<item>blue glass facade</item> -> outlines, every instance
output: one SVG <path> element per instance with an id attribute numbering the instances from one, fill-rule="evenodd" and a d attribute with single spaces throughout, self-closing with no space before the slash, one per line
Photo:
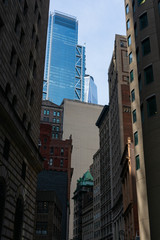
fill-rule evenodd
<path id="1" fill-rule="evenodd" d="M 94 84 L 94 80 L 93 77 L 89 75 L 85 75 L 85 79 L 84 92 L 84 101 L 89 103 L 98 104 L 97 89 L 97 87 L 95 83 Z"/>
<path id="2" fill-rule="evenodd" d="M 81 90 L 81 97 L 79 98 L 76 93 L 76 85 L 77 81 L 76 74 L 76 60 L 77 56 L 76 51 L 78 39 L 78 23 L 76 18 L 65 15 L 58 12 L 53 13 L 55 14 L 50 13 L 49 17 L 48 30 L 46 52 L 45 68 L 44 79 L 43 94 L 43 98 L 51 101 L 58 105 L 60 105 L 64 98 L 72 99 L 76 99 L 83 100 L 84 92 L 82 95 L 82 91 L 84 91 L 84 72 L 81 71 L 81 83 L 82 81 Z M 83 46 L 84 53 L 85 55 L 85 50 Z M 85 62 L 85 56 L 84 59 Z"/>

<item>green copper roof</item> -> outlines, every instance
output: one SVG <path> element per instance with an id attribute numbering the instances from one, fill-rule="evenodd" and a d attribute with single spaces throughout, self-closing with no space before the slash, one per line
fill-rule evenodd
<path id="1" fill-rule="evenodd" d="M 84 177 L 82 177 L 84 181 L 93 181 L 93 178 L 89 170 L 82 176 Z"/>

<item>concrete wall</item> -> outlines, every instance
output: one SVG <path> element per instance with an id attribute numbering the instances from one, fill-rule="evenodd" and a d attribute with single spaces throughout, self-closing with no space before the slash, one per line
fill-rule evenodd
<path id="1" fill-rule="evenodd" d="M 70 211 L 71 209 L 70 218 L 70 226 L 69 239 L 72 239 L 73 233 L 73 199 L 72 201 L 73 193 L 76 188 L 77 179 L 82 176 L 85 171 L 89 168 L 93 161 L 93 156 L 99 147 L 99 133 L 98 129 L 95 124 L 102 110 L 103 106 L 79 102 L 65 99 L 63 103 L 64 108 L 63 125 L 63 139 L 65 139 L 72 135 L 72 141 L 73 147 L 71 163 L 71 167 L 74 168 L 71 185 L 71 190 Z"/>

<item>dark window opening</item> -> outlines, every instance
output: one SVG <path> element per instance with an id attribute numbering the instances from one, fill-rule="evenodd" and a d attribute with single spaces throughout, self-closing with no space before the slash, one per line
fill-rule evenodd
<path id="1" fill-rule="evenodd" d="M 53 154 L 54 152 L 54 148 L 52 146 L 50 149 L 50 154 Z"/>
<path id="2" fill-rule="evenodd" d="M 16 55 L 16 51 L 14 47 L 12 47 L 11 55 L 10 60 L 10 65 L 13 65 L 14 61 L 15 63 Z"/>
<path id="3" fill-rule="evenodd" d="M 7 161 L 9 157 L 10 147 L 10 140 L 9 142 L 8 138 L 5 138 L 4 146 L 3 151 L 3 156 Z"/>
<path id="4" fill-rule="evenodd" d="M 22 167 L 22 171 L 21 176 L 24 181 L 25 181 L 26 175 L 26 164 L 23 160 Z"/>
<path id="5" fill-rule="evenodd" d="M 23 45 L 24 41 L 25 34 L 23 29 L 21 29 L 20 42 L 21 45 L 22 43 Z"/>
<path id="6" fill-rule="evenodd" d="M 138 145 L 138 132 L 135 132 L 134 134 L 134 138 L 135 146 Z"/>
<path id="7" fill-rule="evenodd" d="M 19 74 L 21 69 L 21 63 L 19 59 L 17 59 L 16 73 L 16 77 L 18 77 Z"/>
<path id="8" fill-rule="evenodd" d="M 155 95 L 147 99 L 147 108 L 148 116 L 150 117 L 156 114 L 157 112 L 156 97 Z"/>
<path id="9" fill-rule="evenodd" d="M 26 0 L 25 0 L 23 13 L 25 14 L 23 15 L 26 15 L 28 11 L 28 5 Z"/>
<path id="10" fill-rule="evenodd" d="M 137 155 L 136 158 L 136 170 L 140 169 L 140 162 L 139 155 Z"/>
<path id="11" fill-rule="evenodd" d="M 37 36 L 36 38 L 35 49 L 38 50 L 39 42 L 39 40 Z"/>
<path id="12" fill-rule="evenodd" d="M 148 67 L 144 69 L 144 73 L 145 83 L 148 84 L 154 81 L 153 72 L 152 65 L 148 66 Z"/>
<path id="13" fill-rule="evenodd" d="M 33 77 L 36 77 L 36 63 L 34 61 L 33 70 Z"/>
<path id="14" fill-rule="evenodd" d="M 3 178 L 0 178 L 0 237 L 1 235 L 3 223 L 4 214 L 5 206 L 5 202 L 6 190 L 6 186 L 5 182 Z"/>
<path id="15" fill-rule="evenodd" d="M 0 31 L 1 31 L 4 25 L 4 23 L 1 18 L 0 16 Z"/>
<path id="16" fill-rule="evenodd" d="M 41 21 L 41 16 L 39 12 L 38 17 L 38 22 L 37 20 L 38 25 L 39 25 Z"/>
<path id="17" fill-rule="evenodd" d="M 27 119 L 25 112 L 23 115 L 23 119 L 22 120 L 23 124 L 25 124 Z"/>
<path id="18" fill-rule="evenodd" d="M 12 100 L 12 104 L 13 108 L 15 108 L 17 104 L 17 99 L 16 95 L 14 95 Z"/>
<path id="19" fill-rule="evenodd" d="M 30 135 L 31 129 L 31 123 L 29 121 L 27 130 Z"/>
<path id="20" fill-rule="evenodd" d="M 135 93 L 134 88 L 131 92 L 131 100 L 132 102 L 135 101 Z"/>
<path id="21" fill-rule="evenodd" d="M 132 113 L 133 119 L 133 123 L 135 123 L 137 119 L 136 114 L 136 108 Z"/>
<path id="22" fill-rule="evenodd" d="M 48 226 L 47 222 L 37 222 L 36 225 L 36 234 L 39 235 L 47 235 L 48 233 Z"/>
<path id="23" fill-rule="evenodd" d="M 150 48 L 150 42 L 149 38 L 146 38 L 146 39 L 142 41 L 142 52 L 143 56 L 144 56 L 150 53 L 151 49 Z"/>
<path id="24" fill-rule="evenodd" d="M 30 85 L 29 81 L 27 81 L 26 90 L 26 91 L 25 95 L 28 99 L 30 90 Z"/>
<path id="25" fill-rule="evenodd" d="M 16 33 L 19 34 L 20 30 L 20 20 L 18 16 L 18 14 L 16 17 L 15 28 L 14 28 Z"/>
<path id="26" fill-rule="evenodd" d="M 24 205 L 23 200 L 20 196 L 17 200 L 15 212 L 14 228 L 13 239 L 14 240 L 21 240 L 22 236 L 21 237 L 22 233 L 23 217 Z"/>
<path id="27" fill-rule="evenodd" d="M 148 22 L 147 13 L 144 13 L 144 14 L 140 16 L 139 20 L 140 26 L 140 30 L 141 30 L 148 26 Z"/>
<path id="28" fill-rule="evenodd" d="M 30 103 L 31 107 L 33 105 L 34 99 L 34 94 L 33 90 L 31 90 Z"/>
<path id="29" fill-rule="evenodd" d="M 61 156 L 65 155 L 64 154 L 64 148 L 61 148 Z"/>
<path id="30" fill-rule="evenodd" d="M 6 97 L 7 95 L 8 97 L 11 92 L 11 88 L 9 83 L 7 83 L 5 90 Z"/>

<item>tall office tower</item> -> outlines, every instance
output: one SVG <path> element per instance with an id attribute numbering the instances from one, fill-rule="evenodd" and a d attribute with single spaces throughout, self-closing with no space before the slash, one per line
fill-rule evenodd
<path id="1" fill-rule="evenodd" d="M 38 0 L 30 1 L 4 1 L 0 1 L 0 239 L 12 239 L 16 240 L 23 239 L 33 239 L 35 210 L 36 190 L 37 174 L 42 168 L 42 159 L 38 150 L 39 128 L 40 121 L 41 101 L 44 69 L 45 45 L 47 30 L 48 11 L 49 7 L 49 1 L 42 1 Z"/>
<path id="2" fill-rule="evenodd" d="M 108 74 L 109 88 L 109 117 L 110 125 L 109 123 L 110 137 L 110 150 L 111 172 L 111 194 L 112 198 L 111 201 L 113 224 L 113 239 L 119 239 L 121 231 L 124 231 L 124 224 L 122 215 L 123 211 L 122 192 L 122 185 L 120 175 L 120 167 L 121 157 L 125 146 L 127 142 L 127 138 L 131 137 L 132 140 L 132 128 L 131 113 L 129 84 L 128 80 L 129 72 L 129 68 L 127 54 L 127 40 L 125 36 L 115 35 L 115 43 L 114 50 Z"/>
<path id="3" fill-rule="evenodd" d="M 99 151 L 100 157 L 100 191 L 101 211 L 101 225 L 100 223 L 101 231 L 101 238 L 100 236 L 96 239 L 100 239 L 105 240 L 103 239 L 111 240 L 113 239 L 112 220 L 111 199 L 111 174 L 110 153 L 110 146 L 109 125 L 109 106 L 105 105 L 102 111 L 97 120 L 96 125 L 99 129 L 99 137 L 100 147 Z"/>
<path id="4" fill-rule="evenodd" d="M 160 229 L 157 221 L 160 215 L 160 207 L 159 203 L 160 197 L 160 167 L 159 160 L 160 124 L 159 117 L 160 119 L 160 85 L 159 81 L 160 71 L 160 1 L 143 0 L 133 1 L 126 0 L 125 2 L 127 30 L 129 63 L 130 79 L 131 103 L 132 112 L 134 117 L 133 120 L 133 129 L 135 149 L 135 159 L 137 166 L 136 181 L 137 187 L 138 209 L 140 233 L 140 237 L 142 240 L 147 239 L 156 239 L 160 234 Z"/>
<path id="5" fill-rule="evenodd" d="M 84 86 L 85 64 L 85 47 L 78 45 L 78 22 L 76 18 L 68 15 L 57 12 L 53 13 L 50 13 L 48 27 L 48 31 L 46 51 L 45 70 L 44 78 L 43 95 L 43 99 L 49 100 L 59 105 L 61 104 L 64 98 L 73 99 L 84 101 Z"/>
<path id="6" fill-rule="evenodd" d="M 84 93 L 84 102 L 92 103 L 94 104 L 98 104 L 97 91 L 97 87 L 95 83 L 94 84 L 94 80 L 93 77 L 89 75 L 85 75 L 85 76 L 84 80 L 85 78 Z"/>
<path id="7" fill-rule="evenodd" d="M 103 106 L 76 101 L 64 99 L 63 106 L 63 139 L 65 139 L 72 135 L 72 143 L 73 145 L 71 166 L 74 170 L 71 183 L 71 190 L 70 209 L 71 213 L 70 214 L 70 224 L 69 239 L 73 239 L 72 234 L 73 236 L 73 199 L 72 201 L 73 193 L 76 188 L 77 178 L 81 177 L 84 172 L 88 169 L 92 162 L 94 153 L 96 152 L 99 147 L 99 143 L 98 138 L 99 140 L 98 130 L 95 124 L 101 111 Z"/>

